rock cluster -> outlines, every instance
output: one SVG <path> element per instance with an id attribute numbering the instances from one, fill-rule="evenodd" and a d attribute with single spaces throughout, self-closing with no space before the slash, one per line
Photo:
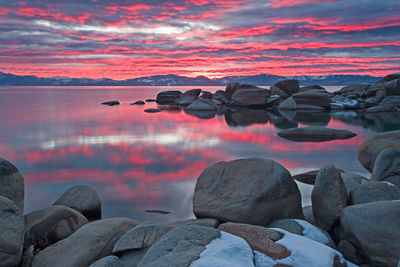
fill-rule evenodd
<path id="1" fill-rule="evenodd" d="M 397 266 L 400 258 L 400 204 L 399 171 L 400 153 L 387 137 L 393 138 L 398 132 L 388 132 L 384 137 L 377 135 L 366 140 L 360 147 L 359 156 L 367 167 L 373 165 L 371 179 L 338 169 L 333 165 L 327 165 L 318 170 L 295 176 L 299 180 L 314 185 L 311 196 L 313 206 L 301 207 L 301 197 L 296 183 L 289 171 L 271 159 L 249 158 L 217 163 L 205 169 L 197 179 L 193 200 L 193 211 L 197 219 L 160 224 L 142 223 L 127 218 L 101 219 L 101 202 L 96 192 L 88 186 L 74 186 L 67 190 L 52 206 L 23 215 L 23 178 L 15 166 L 6 160 L 0 159 L 0 266 L 182 266 L 357 266 Z M 295 82 L 289 82 L 281 92 L 289 93 L 286 87 Z M 232 85 L 232 98 L 236 87 Z"/>

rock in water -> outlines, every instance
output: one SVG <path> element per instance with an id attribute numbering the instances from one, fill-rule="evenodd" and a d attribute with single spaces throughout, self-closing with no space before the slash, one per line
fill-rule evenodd
<path id="1" fill-rule="evenodd" d="M 17 266 L 20 262 L 22 254 L 24 238 L 24 220 L 20 210 L 13 201 L 5 197 L 0 196 L 0 266 L 2 267 Z"/>
<path id="2" fill-rule="evenodd" d="M 246 107 L 265 107 L 267 104 L 267 100 L 270 95 L 270 91 L 266 89 L 263 89 L 259 88 L 261 89 L 256 89 L 240 90 L 235 92 L 232 96 L 232 105 L 234 105 Z"/>
<path id="3" fill-rule="evenodd" d="M 134 102 L 129 105 L 145 105 L 145 102 L 140 100 L 135 102 Z"/>
<path id="4" fill-rule="evenodd" d="M 363 259 L 363 263 L 375 266 L 396 266 L 400 258 L 400 201 L 378 201 L 368 203 L 350 206 L 344 209 L 340 218 L 339 233 L 341 239 L 347 241 L 355 247 L 358 253 Z"/>
<path id="5" fill-rule="evenodd" d="M 390 182 L 394 184 L 400 188 L 400 151 L 393 149 L 385 149 L 380 153 L 376 159 L 372 173 L 371 180 L 378 181 L 386 181 Z"/>
<path id="6" fill-rule="evenodd" d="M 138 265 L 138 267 L 189 266 L 195 267 L 206 266 L 215 266 L 216 262 L 220 266 L 253 266 L 253 254 L 251 249 L 247 243 L 242 239 L 236 236 L 212 228 L 201 226 L 182 226 L 172 230 L 165 235 L 149 249 Z"/>
<path id="7" fill-rule="evenodd" d="M 149 113 L 157 113 L 163 111 L 161 109 L 151 108 L 147 109 L 145 109 L 144 112 Z"/>
<path id="8" fill-rule="evenodd" d="M 25 246 L 34 245 L 35 249 L 43 249 L 50 245 L 55 243 L 65 238 L 87 223 L 89 222 L 85 217 L 76 210 L 63 206 L 54 206 L 34 211 L 25 215 L 25 230 L 26 234 L 25 239 Z"/>
<path id="9" fill-rule="evenodd" d="M 342 180 L 340 172 L 336 169 L 334 165 L 327 165 L 321 169 L 317 175 L 311 195 L 313 213 L 316 225 L 327 231 L 332 230 L 338 223 L 342 211 L 347 205 L 347 193 L 346 188 Z"/>
<path id="10" fill-rule="evenodd" d="M 392 131 L 377 134 L 366 139 L 360 146 L 358 150 L 358 158 L 361 164 L 370 172 L 372 172 L 376 159 L 381 152 L 386 149 L 390 148 L 400 150 L 400 130 L 396 131 Z"/>
<path id="11" fill-rule="evenodd" d="M 217 108 L 217 106 L 214 100 L 208 99 L 204 99 L 202 98 L 195 101 L 185 108 L 187 109 L 186 110 L 206 111 L 212 110 L 216 110 Z"/>
<path id="12" fill-rule="evenodd" d="M 176 104 L 179 98 L 182 94 L 180 91 L 176 91 L 170 90 L 172 91 L 164 91 L 159 93 L 156 98 L 156 102 L 159 104 L 164 105 L 172 104 Z"/>
<path id="13" fill-rule="evenodd" d="M 350 191 L 349 196 L 349 205 L 355 205 L 360 204 L 377 201 L 392 200 L 400 200 L 400 189 L 394 185 L 388 182 L 376 181 L 373 181 L 365 183 L 359 185 Z"/>
<path id="14" fill-rule="evenodd" d="M 299 190 L 291 175 L 284 167 L 272 160 L 256 158 L 249 158 L 236 160 L 229 162 L 220 162 L 212 166 L 205 169 L 200 175 L 196 184 L 193 200 L 193 210 L 196 217 L 215 218 L 224 222 L 228 221 L 252 224 L 266 226 L 274 220 L 282 218 L 302 218 L 301 198 Z"/>
<path id="15" fill-rule="evenodd" d="M 287 139 L 291 141 L 300 142 L 320 142 L 329 141 L 337 139 L 348 139 L 357 135 L 347 130 L 341 130 L 322 127 L 303 127 L 301 128 L 295 128 L 283 130 L 278 132 L 278 136 Z"/>
<path id="16" fill-rule="evenodd" d="M 112 100 L 110 101 L 104 102 L 101 104 L 111 106 L 119 105 L 120 103 L 120 102 L 116 100 Z"/>
<path id="17" fill-rule="evenodd" d="M 280 89 L 285 93 L 290 96 L 294 94 L 299 92 L 300 88 L 299 83 L 297 80 L 284 80 L 282 81 L 276 82 L 274 86 L 278 87 Z"/>
<path id="18" fill-rule="evenodd" d="M 15 203 L 22 213 L 24 209 L 24 178 L 18 170 L 13 164 L 6 160 L 0 157 L 0 196 L 3 196 L 11 200 Z"/>
<path id="19" fill-rule="evenodd" d="M 57 199 L 53 205 L 61 205 L 69 207 L 76 210 L 85 216 L 90 221 L 101 219 L 101 202 L 99 197 L 96 191 L 92 188 L 86 185 L 75 185 L 70 188 L 66 191 Z"/>
<path id="20" fill-rule="evenodd" d="M 75 267 L 88 266 L 92 263 L 104 257 L 111 255 L 114 244 L 122 235 L 130 229 L 136 226 L 139 223 L 131 219 L 118 218 L 106 219 L 89 223 L 80 228 L 70 236 L 46 248 L 38 253 L 34 258 L 32 267 L 42 267 L 65 266 Z"/>

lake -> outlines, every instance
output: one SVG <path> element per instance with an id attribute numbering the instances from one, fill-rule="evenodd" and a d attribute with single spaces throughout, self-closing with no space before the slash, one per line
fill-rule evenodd
<path id="1" fill-rule="evenodd" d="M 12 162 L 25 177 L 25 212 L 49 206 L 69 187 L 76 184 L 87 184 L 96 189 L 102 201 L 103 217 L 128 217 L 143 221 L 164 222 L 192 218 L 192 196 L 196 179 L 203 169 L 217 162 L 249 157 L 260 157 L 273 159 L 288 169 L 292 175 L 319 168 L 327 164 L 335 164 L 338 168 L 368 176 L 366 172 L 357 160 L 357 147 L 369 136 L 382 131 L 400 129 L 400 119 L 398 114 L 366 114 L 349 111 L 326 113 L 294 113 L 284 114 L 263 110 L 237 109 L 218 114 L 211 118 L 199 118 L 182 110 L 167 110 L 157 113 L 145 113 L 144 109 L 157 107 L 157 103 L 147 103 L 143 106 L 128 105 L 132 102 L 154 97 L 162 90 L 178 89 L 184 91 L 195 87 L 0 87 L 0 112 L 2 116 L 0 132 L 0 156 Z M 359 135 L 351 139 L 317 143 L 306 142 L 302 143 L 288 141 L 277 136 L 277 130 L 289 128 L 316 125 L 353 131 Z M 298 183 L 303 195 L 303 205 L 309 204 L 312 187 Z M 99 103 L 115 99 L 119 100 L 122 105 L 109 107 Z M 146 209 L 168 210 L 170 214 L 145 213 Z M 214 92 L 223 87 L 202 87 L 202 89 Z M 331 92 L 341 87 L 328 87 Z"/>

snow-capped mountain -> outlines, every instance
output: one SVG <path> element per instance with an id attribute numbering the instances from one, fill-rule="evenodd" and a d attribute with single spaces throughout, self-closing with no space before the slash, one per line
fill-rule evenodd
<path id="1" fill-rule="evenodd" d="M 78 78 L 60 77 L 42 78 L 34 76 L 21 76 L 10 74 L 0 72 L 0 86 L 10 86 L 15 85 L 24 86 L 28 85 L 31 86 L 186 86 L 202 86 L 225 85 L 230 82 L 244 83 L 262 86 L 269 86 L 274 84 L 278 81 L 286 79 L 298 79 L 301 85 L 349 85 L 363 83 L 375 83 L 381 78 L 367 75 L 335 75 L 313 76 L 282 76 L 267 74 L 263 74 L 248 76 L 229 76 L 221 78 L 217 78 L 211 79 L 204 76 L 193 77 L 188 77 L 176 75 L 159 75 L 129 79 L 121 81 L 104 78 L 100 79 Z"/>

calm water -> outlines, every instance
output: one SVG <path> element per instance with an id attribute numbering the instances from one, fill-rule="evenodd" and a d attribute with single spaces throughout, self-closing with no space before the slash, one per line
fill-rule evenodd
<path id="1" fill-rule="evenodd" d="M 142 111 L 147 108 L 156 107 L 156 103 L 147 103 L 143 106 L 128 105 L 133 101 L 154 98 L 159 91 L 171 89 L 167 87 L 59 87 L 55 88 L 37 87 L 0 87 L 0 112 L 2 116 L 0 132 L 0 155 L 14 163 L 24 175 L 26 187 L 26 212 L 51 205 L 68 187 L 77 184 L 88 184 L 97 190 L 102 200 L 104 218 L 121 216 L 150 221 L 171 221 L 193 217 L 191 201 L 196 179 L 204 168 L 219 161 L 248 157 L 261 157 L 274 159 L 294 174 L 319 168 L 326 164 L 333 164 L 345 170 L 367 174 L 357 160 L 357 148 L 366 137 L 380 131 L 400 129 L 400 118 L 395 114 L 359 114 L 352 112 L 345 112 L 313 114 L 280 114 L 259 110 L 235 110 L 207 119 L 202 119 L 178 110 L 167 110 L 152 115 Z M 354 139 L 320 143 L 296 143 L 284 140 L 276 135 L 276 130 L 307 125 L 319 125 L 350 130 L 359 134 Z M 309 203 L 310 186 L 300 185 L 303 195 L 303 204 Z M 159 209 L 171 211 L 169 215 L 145 213 L 144 209 Z M 120 100 L 121 105 L 112 107 L 99 104 L 112 99 Z M 201 87 L 205 90 L 214 91 L 222 87 Z M 183 91 L 194 87 L 174 87 Z"/>

